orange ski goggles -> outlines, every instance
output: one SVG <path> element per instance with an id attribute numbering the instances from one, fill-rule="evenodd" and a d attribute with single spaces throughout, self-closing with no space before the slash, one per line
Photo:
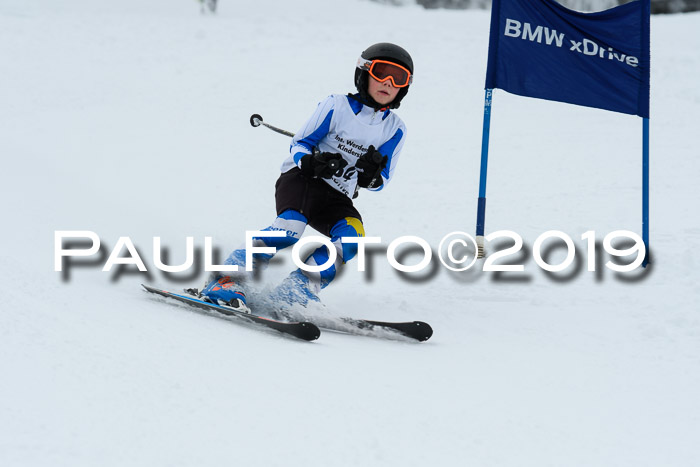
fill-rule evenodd
<path id="1" fill-rule="evenodd" d="M 357 64 L 357 68 L 365 70 L 375 79 L 380 82 L 391 80 L 394 87 L 401 88 L 409 86 L 412 82 L 412 73 L 406 68 L 395 63 L 383 60 L 369 60 L 359 57 Z"/>

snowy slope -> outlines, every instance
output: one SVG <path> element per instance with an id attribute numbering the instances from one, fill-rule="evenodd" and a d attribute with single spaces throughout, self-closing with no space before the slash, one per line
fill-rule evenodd
<path id="1" fill-rule="evenodd" d="M 538 235 L 552 229 L 568 233 L 580 247 L 581 269 L 548 276 L 526 255 L 524 273 L 501 276 L 481 272 L 451 273 L 434 261 L 430 271 L 407 276 L 395 273 L 379 249 L 368 274 L 358 273 L 354 262 L 322 296 L 330 314 L 389 320 L 421 319 L 430 322 L 436 333 L 427 344 L 400 343 L 328 333 L 310 345 L 191 312 L 143 293 L 138 284 L 146 282 L 173 289 L 201 283 L 205 273 L 166 277 L 153 267 L 152 237 L 160 236 L 173 264 L 184 261 L 185 238 L 192 235 L 198 248 L 209 235 L 223 255 L 243 241 L 245 231 L 267 226 L 274 216 L 273 186 L 289 139 L 247 124 L 251 113 L 260 113 L 271 123 L 295 132 L 325 95 L 352 90 L 353 64 L 364 46 L 380 41 L 399 42 L 414 55 L 417 78 L 399 113 L 409 127 L 408 141 L 393 183 L 380 194 L 364 193 L 357 201 L 369 235 L 382 236 L 384 247 L 402 235 L 421 236 L 436 249 L 443 236 L 458 229 L 473 233 L 476 214 L 483 93 L 489 13 L 480 11 L 427 11 L 417 7 L 396 8 L 371 2 L 321 0 L 221 2 L 218 16 L 201 16 L 196 1 L 5 0 L 0 6 L 0 144 L 4 221 L 0 273 L 5 292 L 0 313 L 0 465 L 291 465 L 694 466 L 699 458 L 700 322 L 697 310 L 700 231 L 696 137 L 700 105 L 699 14 L 652 18 L 651 237 L 655 263 L 645 274 L 616 275 L 598 264 L 599 273 L 587 272 L 583 232 L 595 230 L 599 239 L 616 229 L 641 230 L 641 121 L 634 117 L 497 93 L 494 97 L 486 231 L 515 230 L 530 249 Z M 68 278 L 53 270 L 55 230 L 96 231 L 108 255 L 121 236 L 130 236 L 150 270 L 150 274 L 100 272 L 106 256 L 71 270 Z M 293 266 L 286 251 L 264 276 L 272 284 Z"/>

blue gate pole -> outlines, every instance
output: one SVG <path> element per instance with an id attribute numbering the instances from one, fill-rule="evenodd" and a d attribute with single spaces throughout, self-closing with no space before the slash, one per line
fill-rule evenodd
<path id="1" fill-rule="evenodd" d="M 484 242 L 485 211 L 486 205 L 486 186 L 488 159 L 488 151 L 490 131 L 490 125 L 492 98 L 493 89 L 487 88 L 485 92 L 484 113 L 482 139 L 480 177 L 476 227 L 477 257 L 482 259 L 485 255 Z"/>
<path id="2" fill-rule="evenodd" d="M 642 215 L 642 237 L 645 247 L 645 257 L 642 266 L 645 267 L 649 264 L 649 255 L 650 251 L 649 246 L 649 118 L 643 118 L 643 186 Z"/>

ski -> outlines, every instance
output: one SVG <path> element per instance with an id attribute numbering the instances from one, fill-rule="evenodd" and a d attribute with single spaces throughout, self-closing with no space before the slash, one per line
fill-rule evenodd
<path id="1" fill-rule="evenodd" d="M 429 324 L 421 321 L 403 322 L 388 322 L 358 319 L 344 317 L 337 320 L 325 319 L 314 319 L 315 324 L 322 329 L 358 335 L 373 337 L 394 339 L 399 338 L 407 338 L 421 342 L 427 341 L 433 335 L 433 330 Z"/>
<path id="2" fill-rule="evenodd" d="M 317 340 L 320 336 L 320 329 L 314 324 L 308 321 L 300 322 L 290 322 L 280 321 L 263 317 L 255 314 L 251 314 L 235 310 L 231 308 L 203 301 L 193 296 L 183 295 L 159 289 L 142 284 L 146 291 L 165 297 L 170 298 L 194 307 L 213 312 L 240 320 L 244 322 L 257 324 L 303 340 L 310 341 Z"/>

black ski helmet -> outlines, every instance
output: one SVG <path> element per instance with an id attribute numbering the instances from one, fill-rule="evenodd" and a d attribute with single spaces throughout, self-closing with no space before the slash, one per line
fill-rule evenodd
<path id="1" fill-rule="evenodd" d="M 372 60 L 379 59 L 393 62 L 403 66 L 409 70 L 413 76 L 414 69 L 412 58 L 408 52 L 400 46 L 390 43 L 377 43 L 364 50 L 361 55 L 361 59 Z M 369 105 L 377 109 L 388 107 L 394 109 L 399 107 L 401 101 L 407 93 L 410 86 L 399 88 L 399 92 L 394 100 L 385 107 L 375 101 L 368 93 L 369 72 L 356 66 L 355 72 L 354 82 L 362 100 Z"/>

